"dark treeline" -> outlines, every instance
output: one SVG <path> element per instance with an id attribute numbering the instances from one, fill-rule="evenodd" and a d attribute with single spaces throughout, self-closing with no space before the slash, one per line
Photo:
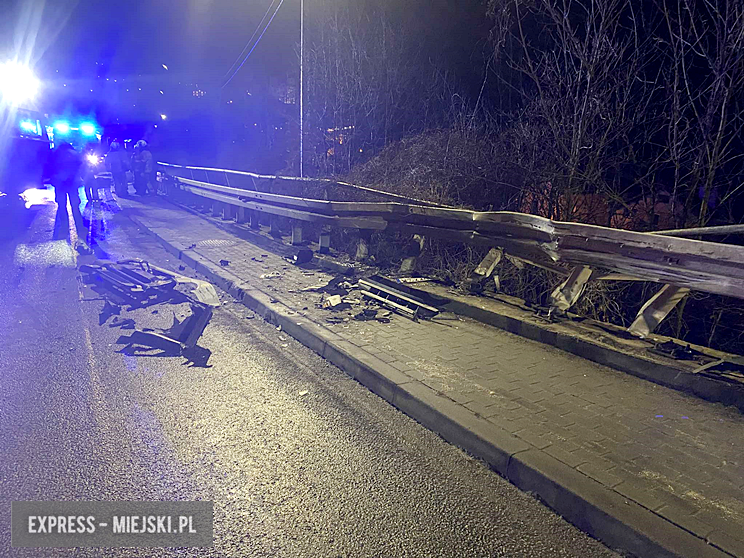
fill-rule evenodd
<path id="1" fill-rule="evenodd" d="M 662 0 L 640 3 L 629 0 L 500 0 L 461 2 L 321 2 L 315 4 L 308 36 L 307 89 L 307 120 L 316 171 L 321 174 L 346 173 L 400 139 L 434 130 L 446 130 L 483 151 L 483 139 L 494 151 L 488 154 L 490 177 L 512 187 L 486 200 L 478 184 L 472 182 L 470 195 L 457 183 L 452 200 L 470 205 L 529 207 L 550 217 L 643 229 L 741 221 L 742 180 L 741 137 L 744 69 L 744 11 L 740 0 Z"/>
<path id="2" fill-rule="evenodd" d="M 384 188 L 437 201 L 483 209 L 507 209 L 540 214 L 552 218 L 640 230 L 736 223 L 744 221 L 742 146 L 744 115 L 744 2 L 740 0 L 556 0 L 384 1 L 316 0 L 309 16 L 306 49 L 306 171 L 324 175 L 342 174 Z M 664 331 L 699 343 L 741 348 L 741 305 L 735 301 L 695 293 L 664 323 Z M 626 325 L 655 286 L 626 284 L 592 285 L 579 308 L 590 315 Z M 503 283 L 512 293 L 542 303 L 557 279 L 533 270 L 521 272 Z M 469 249 L 434 247 L 431 265 L 452 276 L 478 259 Z"/>

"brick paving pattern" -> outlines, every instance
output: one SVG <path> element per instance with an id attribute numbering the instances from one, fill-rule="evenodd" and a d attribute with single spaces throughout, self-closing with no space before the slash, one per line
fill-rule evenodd
<path id="1" fill-rule="evenodd" d="M 329 315 L 350 316 L 355 311 L 341 313 L 315 308 L 321 294 L 294 292 L 332 277 L 320 271 L 306 272 L 289 264 L 284 259 L 242 240 L 231 245 L 212 246 L 204 240 L 236 240 L 235 236 L 158 200 L 152 208 L 130 202 L 130 211 L 155 231 L 179 239 L 184 246 L 197 245 L 194 251 L 214 262 L 229 259 L 229 271 L 326 327 L 350 342 L 526 442 L 628 498 L 736 555 L 744 556 L 744 417 L 736 410 L 707 402 L 471 320 L 449 315 L 427 322 L 416 323 L 396 315 L 389 324 L 352 321 L 334 325 L 327 322 Z M 281 272 L 281 278 L 260 278 L 271 272 Z M 351 298 L 362 298 L 352 290 Z"/>

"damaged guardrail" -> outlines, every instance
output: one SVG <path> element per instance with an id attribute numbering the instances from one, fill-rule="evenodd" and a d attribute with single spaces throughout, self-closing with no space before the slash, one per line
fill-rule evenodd
<path id="1" fill-rule="evenodd" d="M 521 261 L 553 271 L 566 278 L 553 293 L 553 310 L 565 311 L 575 304 L 589 281 L 604 280 L 650 281 L 667 285 L 674 289 L 674 296 L 656 296 L 643 307 L 630 331 L 642 337 L 651 333 L 689 289 L 744 299 L 744 247 L 683 238 L 677 230 L 670 235 L 631 231 L 578 223 L 560 222 L 534 215 L 500 211 L 480 212 L 408 201 L 350 202 L 306 198 L 219 185 L 187 178 L 170 176 L 165 178 L 174 187 L 208 199 L 237 211 L 236 220 L 257 225 L 260 212 L 290 218 L 298 229 L 305 222 L 371 231 L 393 230 L 465 243 L 494 247 Z M 244 173 L 260 178 L 305 181 L 317 180 L 285 177 L 273 177 Z M 390 194 L 370 189 L 365 189 L 386 196 Z"/>

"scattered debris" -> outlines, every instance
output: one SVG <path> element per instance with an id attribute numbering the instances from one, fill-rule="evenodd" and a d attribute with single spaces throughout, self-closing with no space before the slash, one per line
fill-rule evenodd
<path id="1" fill-rule="evenodd" d="M 252 257 L 251 260 L 254 261 L 258 262 L 259 263 L 264 263 L 264 260 L 257 259 L 256 257 Z"/>
<path id="2" fill-rule="evenodd" d="M 105 301 L 104 306 L 99 315 L 99 325 L 105 324 L 108 319 L 112 316 L 116 315 L 116 316 L 120 315 L 121 310 L 121 306 L 111 304 L 109 301 L 104 299 Z"/>
<path id="3" fill-rule="evenodd" d="M 183 265 L 179 265 L 179 270 L 181 271 L 183 271 L 187 268 Z"/>
<path id="4" fill-rule="evenodd" d="M 647 349 L 649 352 L 678 360 L 694 360 L 697 358 L 704 357 L 704 354 L 691 348 L 689 344 L 685 346 L 681 345 L 671 340 L 664 343 L 656 343 L 653 348 Z"/>
<path id="5" fill-rule="evenodd" d="M 428 282 L 434 280 L 430 278 L 418 277 L 404 277 L 402 278 L 398 278 L 396 281 L 399 283 L 409 284 L 413 283 Z"/>
<path id="6" fill-rule="evenodd" d="M 301 265 L 307 263 L 311 261 L 313 257 L 313 251 L 306 248 L 302 248 L 298 252 L 294 257 L 293 263 L 296 265 Z"/>
<path id="7" fill-rule="evenodd" d="M 324 283 L 320 283 L 302 289 L 298 292 L 323 292 L 329 294 L 337 294 L 346 295 L 348 290 L 353 287 L 348 281 L 344 281 L 342 276 L 332 278 Z"/>
<path id="8" fill-rule="evenodd" d="M 229 260 L 221 259 L 219 263 L 220 263 L 221 266 L 225 267 L 229 265 L 230 263 L 230 261 Z"/>
<path id="9" fill-rule="evenodd" d="M 376 319 L 377 314 L 379 310 L 372 308 L 367 308 L 357 314 L 353 316 L 355 320 L 363 321 L 367 321 Z"/>
<path id="10" fill-rule="evenodd" d="M 283 274 L 279 272 L 273 272 L 269 273 L 260 275 L 261 280 L 262 279 L 269 279 L 280 278 L 284 275 Z"/>
<path id="11" fill-rule="evenodd" d="M 120 327 L 123 329 L 134 329 L 136 324 L 134 320 L 130 318 L 121 318 L 117 316 L 112 321 L 109 325 L 110 328 L 116 327 Z"/>
<path id="12" fill-rule="evenodd" d="M 310 392 L 307 390 L 302 390 L 304 391 L 300 391 L 298 395 L 302 397 L 308 394 Z"/>
<path id="13" fill-rule="evenodd" d="M 332 295 L 325 300 L 323 304 L 323 308 L 336 308 L 344 303 L 342 297 L 339 295 Z"/>
<path id="14" fill-rule="evenodd" d="M 103 325 L 111 315 L 117 315 L 109 326 L 135 330 L 130 336 L 121 336 L 117 343 L 127 345 L 123 351 L 132 354 L 136 354 L 136 346 L 162 350 L 166 355 L 185 356 L 195 365 L 206 365 L 210 352 L 195 345 L 212 317 L 213 308 L 221 304 L 214 286 L 208 282 L 184 276 L 158 267 L 141 260 L 125 260 L 114 263 L 107 262 L 96 265 L 83 265 L 79 268 L 84 282 L 107 300 L 98 321 Z M 134 318 L 120 318 L 121 307 L 128 304 L 128 311 L 166 303 L 175 304 L 190 303 L 192 313 L 180 322 L 174 315 L 172 327 L 159 333 L 150 330 L 137 330 Z M 150 313 L 158 314 L 159 310 L 155 309 Z"/>
<path id="15" fill-rule="evenodd" d="M 359 280 L 359 286 L 363 295 L 373 300 L 395 312 L 416 321 L 420 318 L 428 319 L 439 313 L 439 310 L 420 301 L 407 294 L 397 290 L 390 286 L 382 282 L 382 278 L 376 276 L 372 278 Z"/>

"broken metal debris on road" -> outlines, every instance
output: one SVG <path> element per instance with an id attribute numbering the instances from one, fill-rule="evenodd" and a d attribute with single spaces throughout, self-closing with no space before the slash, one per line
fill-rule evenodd
<path id="1" fill-rule="evenodd" d="M 99 324 L 103 325 L 113 316 L 109 326 L 135 330 L 131 335 L 120 337 L 117 343 L 126 345 L 122 352 L 146 356 L 184 356 L 194 365 L 206 366 L 210 352 L 196 345 L 212 316 L 213 309 L 221 304 L 216 290 L 211 283 L 179 274 L 150 264 L 142 260 L 125 260 L 114 263 L 104 262 L 94 265 L 81 265 L 79 269 L 84 283 L 104 298 L 105 302 L 99 317 Z M 173 313 L 173 323 L 169 328 L 158 331 L 150 329 L 137 329 L 135 319 L 120 317 L 123 307 L 129 312 L 158 305 L 179 305 L 184 303 L 189 305 L 191 313 L 181 321 Z M 147 352 L 153 349 L 163 351 L 156 355 Z"/>

